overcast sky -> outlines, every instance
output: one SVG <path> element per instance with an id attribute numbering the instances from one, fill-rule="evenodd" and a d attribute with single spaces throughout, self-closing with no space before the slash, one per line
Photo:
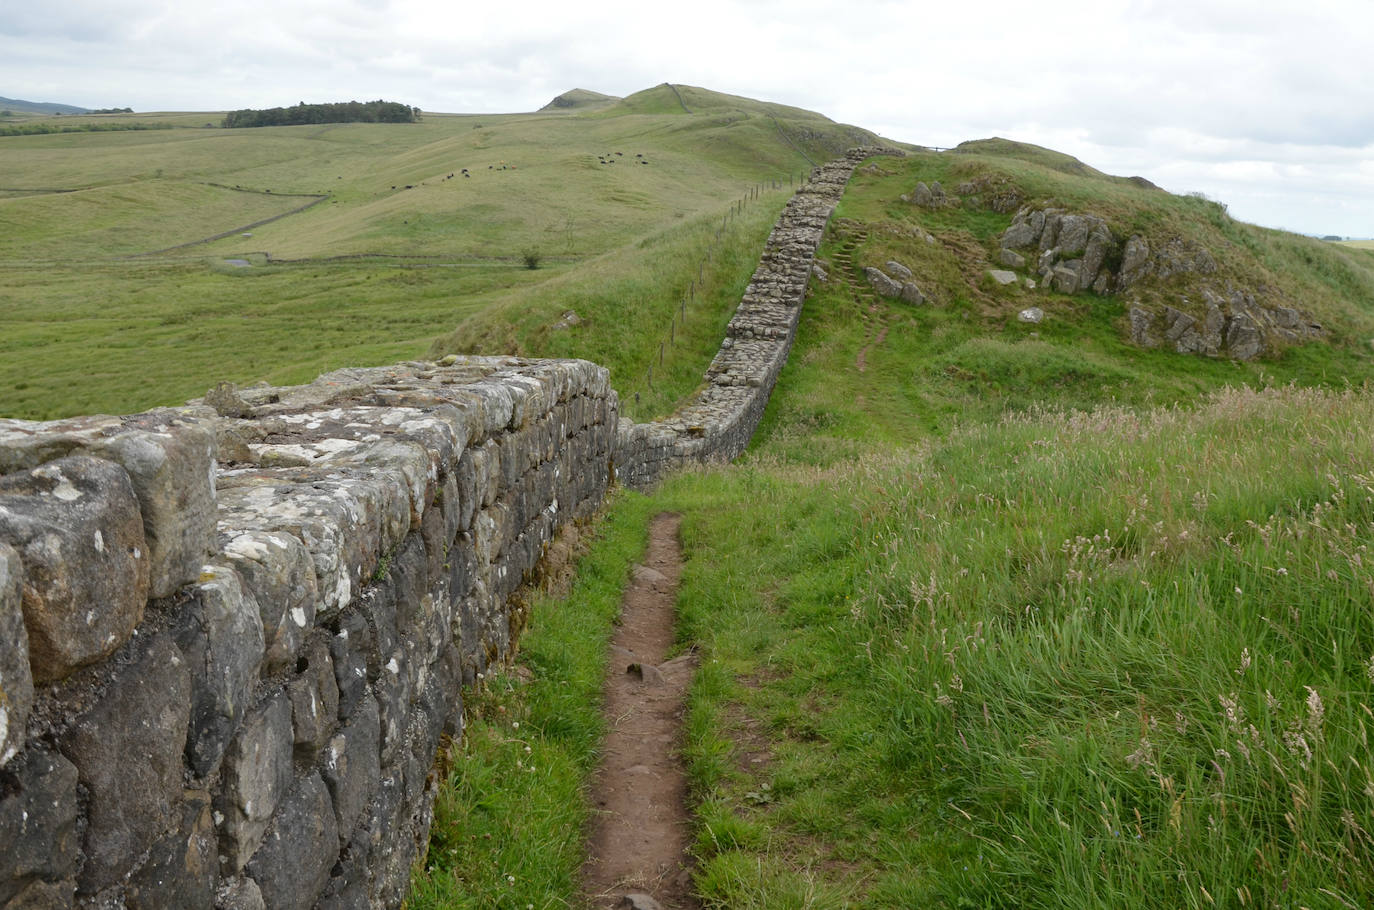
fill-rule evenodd
<path id="1" fill-rule="evenodd" d="M 458 3 L 429 0 L 245 0 L 206 5 L 178 0 L 55 0 L 45 3 L 12 3 L 0 16 L 0 96 L 134 110 L 218 110 L 385 97 L 432 111 L 489 113 L 533 110 L 573 86 L 622 96 L 668 80 L 803 107 L 902 141 L 941 146 L 996 135 L 1049 146 L 1113 174 L 1142 175 L 1175 192 L 1201 191 L 1247 221 L 1309 233 L 1374 237 L 1374 0 L 957 0 L 890 2 L 789 0 L 661 2 L 588 0 Z"/>

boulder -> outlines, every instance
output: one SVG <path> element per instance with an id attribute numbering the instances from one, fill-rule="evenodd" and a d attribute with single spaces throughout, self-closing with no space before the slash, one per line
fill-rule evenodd
<path id="1" fill-rule="evenodd" d="M 864 272 L 865 276 L 872 287 L 880 294 L 887 297 L 899 297 L 901 293 L 901 285 L 880 269 L 873 267 L 865 267 Z"/>
<path id="2" fill-rule="evenodd" d="M 29 648 L 22 607 L 22 591 L 23 569 L 16 550 L 0 541 L 0 770 L 24 747 L 25 727 L 33 702 L 34 690 L 29 661 Z"/>
<path id="3" fill-rule="evenodd" d="M 1117 290 L 1124 290 L 1128 288 L 1144 276 L 1149 259 L 1150 249 L 1147 241 L 1139 235 L 1134 235 L 1129 238 L 1124 246 L 1121 265 L 1118 273 Z"/>
<path id="4" fill-rule="evenodd" d="M 1000 264 L 1012 269 L 1021 269 L 1025 267 L 1026 263 L 1024 256 L 1010 249 L 1004 249 L 999 252 L 998 260 Z"/>
<path id="5" fill-rule="evenodd" d="M 1051 273 L 1051 282 L 1054 289 L 1060 293 L 1072 294 L 1079 290 L 1080 282 L 1080 271 L 1082 264 L 1082 260 L 1073 260 L 1068 262 L 1061 263 L 1054 266 Z"/>
<path id="6" fill-rule="evenodd" d="M 1013 272 L 1005 270 L 988 270 L 987 273 L 990 278 L 999 285 L 1004 285 L 1013 284 L 1017 282 L 1017 275 Z"/>
<path id="7" fill-rule="evenodd" d="M 913 279 L 914 275 L 910 269 L 901 263 L 894 260 L 889 260 L 885 265 L 887 272 L 891 275 L 898 279 L 905 280 Z"/>
<path id="8" fill-rule="evenodd" d="M 1226 329 L 1226 343 L 1229 355 L 1234 359 L 1246 361 L 1257 358 L 1265 349 L 1263 337 L 1258 325 L 1250 315 L 1242 312 L 1234 314 L 1230 319 Z"/>
<path id="9" fill-rule="evenodd" d="M 61 679 L 79 667 L 111 654 L 125 641 L 142 616 L 149 591 L 149 564 L 141 514 L 127 471 L 112 462 L 80 455 L 60 458 L 33 469 L 0 477 L 0 541 L 15 547 L 23 566 L 23 609 L 29 642 L 30 669 L 36 683 Z"/>
<path id="10" fill-rule="evenodd" d="M 923 181 L 918 183 L 910 195 L 910 198 L 913 204 L 923 207 L 932 207 L 935 203 L 935 198 L 930 187 Z"/>
<path id="11" fill-rule="evenodd" d="M 1044 318 L 1044 311 L 1038 307 L 1031 307 L 1021 310 L 1018 314 L 1018 320 L 1025 323 L 1036 324 L 1043 322 Z"/>
<path id="12" fill-rule="evenodd" d="M 910 280 L 902 283 L 900 294 L 900 299 L 907 303 L 914 305 L 921 305 L 927 302 L 927 298 L 916 284 Z"/>

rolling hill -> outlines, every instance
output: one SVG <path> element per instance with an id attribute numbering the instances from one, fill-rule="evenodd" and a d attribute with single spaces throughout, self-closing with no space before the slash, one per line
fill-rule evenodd
<path id="1" fill-rule="evenodd" d="M 65 104 L 46 102 L 34 102 L 10 98 L 0 97 L 0 110 L 8 110 L 20 113 L 49 114 L 81 114 L 88 113 L 90 109 Z"/>

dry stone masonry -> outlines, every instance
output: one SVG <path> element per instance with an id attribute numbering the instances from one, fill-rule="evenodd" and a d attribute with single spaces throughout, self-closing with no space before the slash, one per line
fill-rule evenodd
<path id="1" fill-rule="evenodd" d="M 128 417 L 85 417 L 42 423 L 0 419 L 0 908 L 223 908 L 227 910 L 398 908 L 430 825 L 439 741 L 463 732 L 463 690 L 509 653 L 525 619 L 519 585 L 531 579 L 556 533 L 597 509 L 613 479 L 644 486 L 681 464 L 733 458 L 747 445 L 790 348 L 816 247 L 854 166 L 875 150 L 858 150 L 816 170 L 780 218 L 700 394 L 669 420 L 638 425 L 622 420 L 606 369 L 583 361 L 472 357 L 329 373 L 307 386 L 237 390 L 224 384 L 191 405 Z"/>
<path id="2" fill-rule="evenodd" d="M 876 148 L 853 149 L 845 157 L 813 169 L 809 179 L 788 203 L 767 240 L 763 254 L 720 349 L 706 374 L 706 386 L 694 399 L 666 420 L 644 424 L 621 423 L 615 468 L 620 481 L 630 486 L 648 485 L 668 471 L 693 463 L 731 460 L 743 451 L 755 430 L 792 345 L 816 251 L 830 216 L 856 166 L 871 155 L 890 153 Z"/>

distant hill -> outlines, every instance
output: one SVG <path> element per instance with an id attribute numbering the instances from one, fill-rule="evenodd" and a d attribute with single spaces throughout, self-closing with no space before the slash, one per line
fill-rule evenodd
<path id="1" fill-rule="evenodd" d="M 539 109 L 540 112 L 551 112 L 565 110 L 584 109 L 607 105 L 621 100 L 619 96 L 613 96 L 578 88 L 574 88 L 555 97 L 547 104 Z"/>
<path id="2" fill-rule="evenodd" d="M 0 110 L 8 110 L 25 113 L 58 114 L 77 114 L 90 113 L 89 109 L 75 106 L 57 103 L 36 102 L 0 97 Z"/>

